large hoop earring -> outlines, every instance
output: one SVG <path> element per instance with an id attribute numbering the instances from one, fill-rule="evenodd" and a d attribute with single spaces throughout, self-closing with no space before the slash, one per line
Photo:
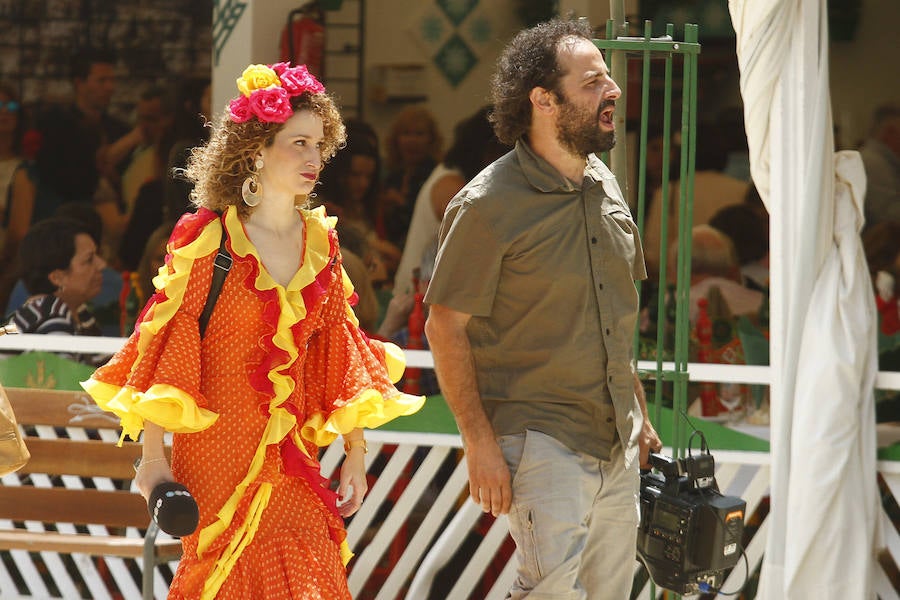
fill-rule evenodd
<path id="1" fill-rule="evenodd" d="M 264 162 L 262 156 L 257 156 L 254 161 L 250 169 L 251 174 L 245 179 L 242 185 L 242 197 L 245 204 L 250 207 L 255 207 L 261 202 L 262 190 L 261 184 L 257 176 L 264 166 Z"/>
<path id="2" fill-rule="evenodd" d="M 241 192 L 244 203 L 250 207 L 256 207 L 261 201 L 262 190 L 261 185 L 258 180 L 256 174 L 254 174 L 247 177 L 243 182 Z"/>

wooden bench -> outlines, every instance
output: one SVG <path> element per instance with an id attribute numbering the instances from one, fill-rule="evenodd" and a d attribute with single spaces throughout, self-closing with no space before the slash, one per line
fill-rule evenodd
<path id="1" fill-rule="evenodd" d="M 0 550 L 80 556 L 76 564 L 81 582 L 71 580 L 71 560 L 67 568 L 61 558 L 40 554 L 47 568 L 20 574 L 31 582 L 42 570 L 51 571 L 52 583 L 66 599 L 81 585 L 87 586 L 92 597 L 103 597 L 108 593 L 97 588 L 112 579 L 117 589 L 109 597 L 135 597 L 126 590 L 137 585 L 131 570 L 122 561 L 117 576 L 111 575 L 105 562 L 86 557 L 117 557 L 123 559 L 142 559 L 141 592 L 144 599 L 154 599 L 154 575 L 157 565 L 178 560 L 181 555 L 181 542 L 162 534 L 150 519 L 145 501 L 132 487 L 133 463 L 141 454 L 140 444 L 126 441 L 123 447 L 116 447 L 119 429 L 116 417 L 102 411 L 82 392 L 5 388 L 18 421 L 27 434 L 26 443 L 32 456 L 27 465 L 15 474 L 4 477 L 0 490 Z M 20 553 L 19 570 L 29 571 L 31 567 Z M 60 585 L 58 579 L 69 580 Z"/>

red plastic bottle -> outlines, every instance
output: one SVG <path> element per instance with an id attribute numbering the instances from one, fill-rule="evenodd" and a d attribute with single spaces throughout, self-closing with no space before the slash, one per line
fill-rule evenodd
<path id="1" fill-rule="evenodd" d="M 695 326 L 695 332 L 698 343 L 698 363 L 711 363 L 712 339 L 712 323 L 707 310 L 708 302 L 706 298 L 700 298 L 698 302 L 698 314 Z M 700 396 L 702 413 L 703 417 L 717 416 L 721 413 L 723 408 L 718 396 L 716 384 L 710 382 L 700 382 Z"/>
<path id="2" fill-rule="evenodd" d="M 408 320 L 408 338 L 407 349 L 424 349 L 424 334 L 425 316 L 423 303 L 424 295 L 418 292 L 414 294 L 414 305 Z M 421 391 L 420 383 L 421 369 L 417 368 L 407 368 L 405 372 L 405 381 L 404 392 L 414 395 L 419 395 Z"/>

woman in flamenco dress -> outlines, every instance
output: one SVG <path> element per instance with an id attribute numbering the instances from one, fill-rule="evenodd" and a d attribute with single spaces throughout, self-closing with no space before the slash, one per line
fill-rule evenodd
<path id="1" fill-rule="evenodd" d="M 124 437 L 137 440 L 143 430 L 143 455 L 134 481 L 145 498 L 161 482 L 176 481 L 186 486 L 198 503 L 200 518 L 196 532 L 182 538 L 184 552 L 170 588 L 170 599 L 350 598 L 344 566 L 351 556 L 342 519 L 357 511 L 366 491 L 364 430 L 419 410 L 425 399 L 400 393 L 394 386 L 406 365 L 398 347 L 367 338 L 360 330 L 351 307 L 356 295 L 344 270 L 333 220 L 323 209 L 305 208 L 324 162 L 341 147 L 346 133 L 333 99 L 303 65 L 250 65 L 236 81 L 240 92 L 214 124 L 208 144 L 194 150 L 185 174 L 193 183 L 197 213 L 182 216 L 169 239 L 166 263 L 154 280 L 155 289 L 125 346 L 83 385 L 101 407 L 120 416 Z M 336 492 L 319 473 L 318 448 L 329 444 L 342 435 L 346 452 Z M 207 326 L 201 333 L 201 315 L 208 298 L 220 244 L 232 261 Z M 172 432 L 171 466 L 164 451 L 164 432 Z"/>

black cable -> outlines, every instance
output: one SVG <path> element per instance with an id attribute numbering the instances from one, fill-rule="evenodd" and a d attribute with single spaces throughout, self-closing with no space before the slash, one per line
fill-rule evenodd
<path id="1" fill-rule="evenodd" d="M 688 451 L 690 456 L 692 449 L 692 441 L 695 436 L 699 435 L 701 439 L 701 444 L 700 451 L 710 455 L 710 451 L 704 433 L 695 426 L 686 412 L 682 409 L 680 412 L 682 416 L 690 426 L 692 430 L 692 433 L 688 441 Z"/>
<path id="2" fill-rule="evenodd" d="M 749 561 L 743 546 L 739 544 L 740 551 L 745 565 L 745 575 L 743 583 L 739 586 L 737 590 L 728 592 L 717 589 L 707 584 L 702 584 L 698 587 L 700 592 L 705 593 L 713 593 L 725 596 L 735 596 L 741 593 L 744 589 L 749 581 L 750 576 L 749 565 Z"/>

